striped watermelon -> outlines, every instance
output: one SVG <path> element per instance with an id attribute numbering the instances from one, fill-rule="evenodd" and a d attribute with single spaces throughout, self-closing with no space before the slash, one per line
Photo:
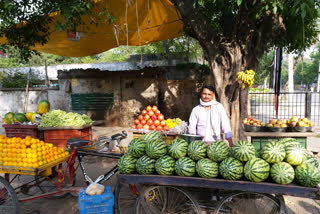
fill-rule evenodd
<path id="1" fill-rule="evenodd" d="M 280 143 L 284 143 L 289 142 L 296 141 L 296 139 L 292 138 L 282 138 L 277 141 Z"/>
<path id="2" fill-rule="evenodd" d="M 254 182 L 261 182 L 267 179 L 269 176 L 270 167 L 268 163 L 264 160 L 260 158 L 253 158 L 246 163 L 244 169 L 244 174 L 247 179 Z"/>
<path id="3" fill-rule="evenodd" d="M 289 142 L 285 142 L 284 145 L 285 145 L 285 149 L 288 147 L 295 146 L 300 147 L 301 145 L 299 142 L 295 141 L 287 141 Z"/>
<path id="4" fill-rule="evenodd" d="M 191 142 L 188 147 L 188 151 L 187 152 L 189 157 L 194 160 L 196 161 L 201 159 L 205 157 L 206 157 L 207 149 L 207 145 L 202 141 L 197 140 L 192 142 Z"/>
<path id="5" fill-rule="evenodd" d="M 262 149 L 260 154 L 262 158 L 268 162 L 269 163 L 276 163 L 280 162 L 285 158 L 286 154 L 284 145 L 280 144 L 282 143 L 271 141 L 273 142 L 268 142 Z"/>
<path id="6" fill-rule="evenodd" d="M 320 173 L 318 169 L 312 165 L 310 164 L 302 164 L 298 166 L 297 166 L 295 170 L 296 181 L 300 184 L 304 186 L 311 187 L 315 187 L 319 184 L 320 180 Z"/>
<path id="7" fill-rule="evenodd" d="M 220 162 L 227 158 L 229 155 L 229 148 L 227 144 L 225 142 L 221 141 L 218 140 L 210 144 L 208 148 L 207 149 L 207 155 L 211 160 L 216 162 Z"/>
<path id="8" fill-rule="evenodd" d="M 303 163 L 310 164 L 314 165 L 317 169 L 319 167 L 319 163 L 317 159 L 314 155 L 308 154 L 306 152 L 305 159 L 303 162 Z"/>
<path id="9" fill-rule="evenodd" d="M 151 140 L 148 144 L 147 142 L 146 149 L 146 154 L 151 158 L 157 159 L 158 158 L 164 156 L 167 152 L 167 143 L 160 139 L 153 139 L 155 140 Z"/>
<path id="10" fill-rule="evenodd" d="M 166 155 L 161 157 L 156 161 L 155 165 L 155 169 L 158 174 L 163 175 L 172 175 L 175 171 L 175 159 L 169 156 L 170 155 Z"/>
<path id="11" fill-rule="evenodd" d="M 233 157 L 237 159 L 238 160 L 243 161 L 247 161 L 253 158 L 255 158 L 255 147 L 250 143 L 246 141 L 239 140 L 232 148 Z"/>
<path id="12" fill-rule="evenodd" d="M 155 168 L 155 164 L 156 160 L 151 158 L 146 155 L 144 155 L 137 160 L 136 165 L 136 169 L 139 174 L 152 174 L 154 172 Z"/>
<path id="13" fill-rule="evenodd" d="M 289 164 L 285 162 L 281 162 L 273 164 L 270 170 L 270 175 L 271 177 L 276 183 L 281 184 L 290 184 L 294 179 L 295 175 L 294 168 Z"/>
<path id="14" fill-rule="evenodd" d="M 298 146 L 294 145 L 292 146 L 288 146 L 286 149 L 286 156 L 285 161 L 291 165 L 295 165 L 293 166 L 300 165 L 302 163 L 305 158 L 306 150 L 302 147 L 300 145 Z"/>
<path id="15" fill-rule="evenodd" d="M 182 157 L 176 161 L 175 168 L 175 172 L 180 176 L 190 176 L 190 177 L 194 175 L 195 173 L 195 167 L 196 163 L 191 159 L 188 157 Z"/>
<path id="16" fill-rule="evenodd" d="M 155 130 L 152 131 L 147 133 L 142 137 L 145 141 L 150 142 L 152 140 L 157 139 L 161 139 L 162 141 L 162 136 L 160 132 Z"/>
<path id="17" fill-rule="evenodd" d="M 206 158 L 199 160 L 196 165 L 196 172 L 197 172 L 199 176 L 203 177 L 212 178 L 217 177 L 219 172 L 218 169 L 219 167 L 217 163 L 207 158 Z"/>
<path id="18" fill-rule="evenodd" d="M 172 157 L 176 159 L 178 159 L 182 157 L 186 156 L 188 147 L 188 144 L 184 139 L 178 138 L 174 140 L 173 140 L 168 147 L 168 154 Z"/>
<path id="19" fill-rule="evenodd" d="M 136 138 L 132 140 L 131 141 L 128 146 L 128 153 L 135 157 L 139 158 L 140 157 L 146 154 L 145 149 L 147 143 L 144 139 Z"/>
<path id="20" fill-rule="evenodd" d="M 243 167 L 242 163 L 238 160 L 232 157 L 228 157 L 220 163 L 219 170 L 219 171 L 223 178 L 230 180 L 236 180 L 241 178 L 243 174 Z"/>
<path id="21" fill-rule="evenodd" d="M 119 159 L 118 164 L 118 168 L 120 172 L 120 173 L 125 174 L 129 174 L 135 172 L 136 168 L 137 157 L 136 159 L 134 156 L 127 154 L 125 154 Z"/>

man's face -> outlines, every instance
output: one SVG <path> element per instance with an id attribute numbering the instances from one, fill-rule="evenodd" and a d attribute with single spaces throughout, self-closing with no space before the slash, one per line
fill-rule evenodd
<path id="1" fill-rule="evenodd" d="M 204 88 L 201 94 L 201 100 L 204 102 L 210 102 L 214 97 L 214 93 L 208 89 L 206 88 Z"/>

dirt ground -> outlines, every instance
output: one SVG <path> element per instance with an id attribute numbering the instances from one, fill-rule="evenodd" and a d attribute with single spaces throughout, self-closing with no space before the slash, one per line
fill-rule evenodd
<path id="1" fill-rule="evenodd" d="M 78 213 L 78 197 L 72 196 L 70 195 L 65 198 L 61 199 L 40 199 L 20 204 L 20 214 L 73 214 Z M 320 201 L 310 199 L 293 197 L 289 196 L 285 196 L 285 202 L 287 206 L 288 212 L 290 214 L 294 213 L 301 214 L 314 213 L 312 214 L 320 213 Z M 90 159 L 86 158 L 84 162 L 89 175 L 94 179 L 95 179 L 116 164 L 116 161 L 112 161 L 106 159 L 95 157 L 91 157 Z M 105 135 L 109 136 L 115 133 L 119 133 L 120 131 L 125 130 L 125 128 L 117 127 L 94 127 L 93 132 L 94 138 Z M 76 186 L 82 187 L 86 187 L 82 173 L 78 173 L 76 179 Z M 114 176 L 105 184 L 113 187 L 116 182 L 116 176 Z M 14 184 L 15 186 L 21 183 L 25 182 L 25 179 L 33 179 L 29 176 L 24 176 Z M 132 133 L 128 132 L 127 144 L 132 138 Z M 37 187 L 34 187 L 33 191 L 39 191 Z M 315 141 L 319 141 L 316 138 Z M 2 214 L 1 209 L 0 214 Z M 1 129 L 0 132 L 1 135 Z"/>

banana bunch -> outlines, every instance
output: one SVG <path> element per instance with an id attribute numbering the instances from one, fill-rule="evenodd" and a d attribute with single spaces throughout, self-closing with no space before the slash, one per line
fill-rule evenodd
<path id="1" fill-rule="evenodd" d="M 237 80 L 242 86 L 242 89 L 244 89 L 251 86 L 253 84 L 254 80 L 255 72 L 252 70 L 248 70 L 244 71 L 241 71 L 236 74 Z"/>

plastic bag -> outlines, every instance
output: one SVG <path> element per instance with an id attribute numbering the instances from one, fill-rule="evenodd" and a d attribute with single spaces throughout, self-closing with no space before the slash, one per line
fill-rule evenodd
<path id="1" fill-rule="evenodd" d="M 91 196 L 96 195 L 100 195 L 104 192 L 105 188 L 103 185 L 96 183 L 92 183 L 86 188 L 85 192 L 87 192 L 85 193 Z"/>

